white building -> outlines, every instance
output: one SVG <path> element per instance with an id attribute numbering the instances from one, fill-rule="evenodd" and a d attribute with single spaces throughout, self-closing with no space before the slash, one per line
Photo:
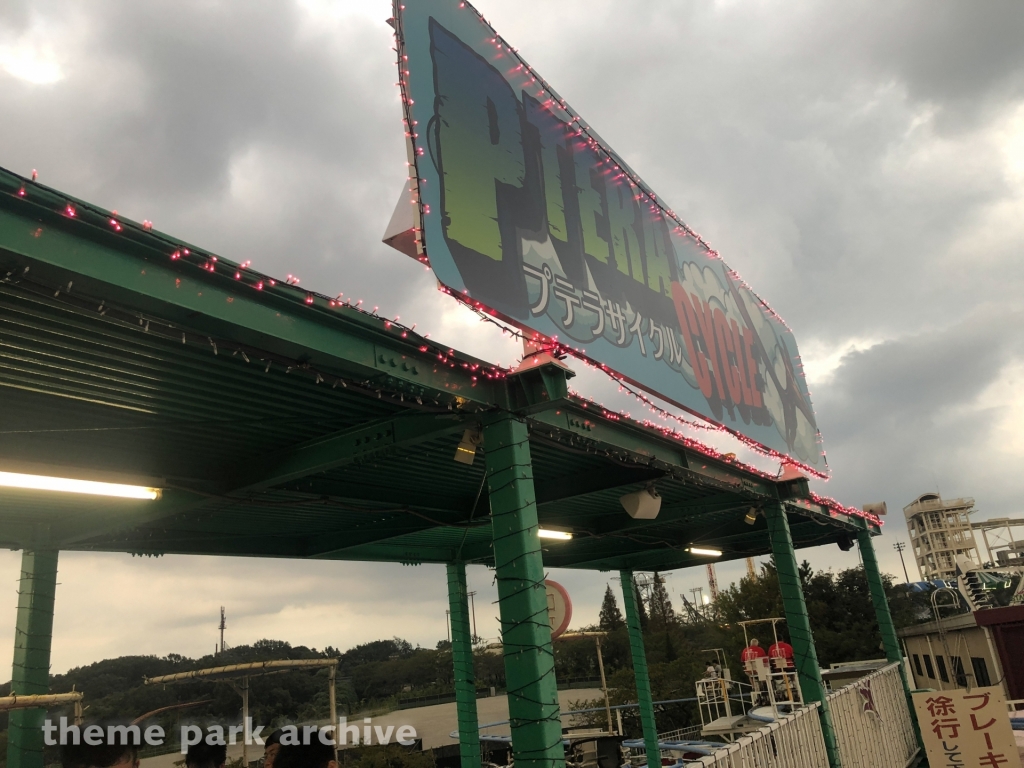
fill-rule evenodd
<path id="1" fill-rule="evenodd" d="M 960 498 L 944 501 L 937 493 L 926 493 L 904 508 L 904 512 L 912 547 L 922 580 L 940 580 L 954 581 L 956 576 L 956 556 L 962 555 L 977 564 L 981 563 L 969 516 L 974 512 L 974 498 Z"/>

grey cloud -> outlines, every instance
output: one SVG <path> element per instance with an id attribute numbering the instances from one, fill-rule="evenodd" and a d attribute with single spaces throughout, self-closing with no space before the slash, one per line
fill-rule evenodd
<path id="1" fill-rule="evenodd" d="M 379 242 L 405 175 L 405 156 L 386 2 L 375 22 L 359 15 L 319 29 L 293 5 L 267 2 L 239 5 L 228 3 L 132 4 L 110 2 L 91 6 L 88 18 L 60 30 L 68 54 L 67 79 L 46 88 L 16 86 L 6 93 L 5 163 L 23 172 L 38 165 L 44 181 L 138 219 L 149 218 L 161 228 L 240 261 L 250 259 L 259 268 L 275 274 L 296 273 L 308 286 L 332 293 L 350 290 L 389 298 L 396 307 L 407 290 L 402 281 L 380 276 L 382 256 L 410 275 L 415 269 Z"/>
<path id="2" fill-rule="evenodd" d="M 991 225 L 990 212 L 1018 204 L 1024 191 L 1009 172 L 994 130 L 1023 102 L 1022 8 L 1018 2 L 771 3 L 731 2 L 478 0 L 486 16 L 688 223 L 702 233 L 792 325 L 798 337 L 829 349 L 853 338 L 888 338 L 890 342 L 847 357 L 831 379 L 811 384 L 835 479 L 823 490 L 850 504 L 885 498 L 897 509 L 931 484 L 933 471 L 954 493 L 976 494 L 991 512 L 1013 512 L 1013 469 L 994 457 L 988 470 L 976 457 L 1005 417 L 979 401 L 970 413 L 956 406 L 975 401 L 1021 351 L 1019 297 L 1024 290 L 1023 233 Z M 66 80 L 32 86 L 0 72 L 0 164 L 25 173 L 38 166 L 44 182 L 108 207 L 273 274 L 295 273 L 310 289 L 356 296 L 429 331 L 447 305 L 422 267 L 379 243 L 406 172 L 387 0 L 330 6 L 360 10 L 342 21 L 310 16 L 296 4 L 276 2 L 92 2 L 15 0 L 0 7 L 0 44 L 30 30 L 59 51 Z M 606 576 L 567 574 L 581 616 L 595 617 Z M 67 655 L 68 663 L 149 647 L 143 630 L 121 646 L 98 630 L 86 656 Z M 444 592 L 431 575 L 407 606 L 443 618 Z M 270 621 L 290 604 L 313 604 L 306 586 L 296 586 L 290 597 L 275 593 L 260 607 Z M 454 345 L 491 351 L 494 337 L 474 327 L 443 339 Z M 337 586 L 318 564 L 274 565 L 311 578 L 326 595 Z M 403 591 L 401 569 L 377 571 L 384 593 Z M 171 560 L 149 572 L 163 590 L 177 578 Z M 139 626 L 156 626 L 164 611 L 141 605 Z M 809 555 L 824 565 L 846 562 L 833 547 Z M 239 572 L 228 560 L 209 577 L 230 582 Z M 397 616 L 394 626 L 374 627 L 380 636 L 408 634 Z M 697 569 L 679 576 L 680 583 L 702 583 Z M 444 631 L 439 623 L 422 629 L 424 641 Z M 722 567 L 725 580 L 743 573 L 740 565 Z M 900 565 L 882 551 L 883 565 L 894 572 Z M 336 596 L 339 614 L 356 603 Z"/>
<path id="3" fill-rule="evenodd" d="M 937 3 L 902 2 L 887 5 L 885 19 L 868 21 L 867 14 L 863 15 L 862 34 L 873 37 L 866 47 L 874 57 L 906 82 L 912 96 L 940 103 L 951 102 L 959 108 L 972 102 L 988 108 L 990 98 L 1004 99 L 1022 94 L 1024 61 L 1024 48 L 1020 44 L 1024 31 L 1024 12 L 1019 3 L 1006 0 L 991 3 L 982 8 L 948 1 Z"/>
<path id="4" fill-rule="evenodd" d="M 956 292 L 936 266 L 951 259 L 950 246 L 976 226 L 978 217 L 1010 195 L 1004 173 L 1004 159 L 985 133 L 1017 103 L 1008 87 L 1024 73 L 1014 30 L 1022 13 L 1018 6 L 996 5 L 989 14 L 965 7 L 963 23 L 951 4 L 903 3 L 892 5 L 819 3 L 782 5 L 649 3 L 598 6 L 578 35 L 544 39 L 560 52 L 539 51 L 551 64 L 542 71 L 676 211 L 715 245 L 800 332 L 835 336 L 853 331 L 907 333 L 965 312 Z M 1006 298 L 1020 291 L 1019 274 L 994 280 L 990 272 L 969 271 L 956 288 Z M 945 83 L 949 66 L 970 77 L 971 102 L 950 84 L 948 92 L 931 85 Z M 946 136 L 935 111 L 964 124 L 955 136 Z M 615 29 L 615 35 L 588 39 L 588 28 Z M 930 297 L 928 302 L 906 301 L 907 291 Z M 497 4 L 515 24 L 512 4 Z M 530 61 L 536 58 L 524 42 L 520 46 Z"/>
<path id="5" fill-rule="evenodd" d="M 1024 360 L 1024 328 L 1019 311 L 989 311 L 949 328 L 889 342 L 846 356 L 828 383 L 818 388 L 817 407 L 820 427 L 827 436 L 829 458 L 835 474 L 827 491 L 852 504 L 885 499 L 896 514 L 887 532 L 906 536 L 899 510 L 923 492 L 937 489 L 949 496 L 975 496 L 987 516 L 1019 514 L 1016 489 L 1007 475 L 1006 457 L 991 453 L 990 436 L 1007 416 L 1004 405 L 986 404 L 980 397 L 1011 365 Z"/>
<path id="6" fill-rule="evenodd" d="M 904 430 L 916 422 L 933 418 L 946 408 L 971 402 L 987 387 L 1008 361 L 1019 356 L 1024 348 L 1024 327 L 1020 310 L 980 312 L 953 327 L 882 343 L 867 350 L 852 352 L 845 356 L 819 403 L 819 407 L 828 412 L 836 440 L 870 424 L 867 418 L 891 420 L 894 426 Z"/>

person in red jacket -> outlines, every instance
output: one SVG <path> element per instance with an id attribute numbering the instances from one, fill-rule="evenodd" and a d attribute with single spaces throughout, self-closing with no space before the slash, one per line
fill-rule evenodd
<path id="1" fill-rule="evenodd" d="M 741 662 L 745 662 L 759 658 L 763 658 L 767 655 L 764 649 L 760 645 L 759 641 L 755 638 L 752 638 L 748 646 L 744 648 L 741 654 Z"/>
<path id="2" fill-rule="evenodd" d="M 792 646 L 783 640 L 779 640 L 769 648 L 768 655 L 772 660 L 773 666 L 782 669 L 788 670 L 793 668 L 794 664 L 793 660 L 794 654 Z"/>

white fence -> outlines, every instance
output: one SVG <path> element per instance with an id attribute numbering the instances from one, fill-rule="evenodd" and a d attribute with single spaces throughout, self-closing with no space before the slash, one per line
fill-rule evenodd
<path id="1" fill-rule="evenodd" d="M 758 731 L 743 736 L 712 754 L 687 764 L 687 768 L 694 766 L 713 766 L 725 768 L 829 768 L 818 712 L 819 705 L 815 703 L 766 726 Z M 877 763 L 873 768 L 889 765 L 885 763 Z"/>
<path id="2" fill-rule="evenodd" d="M 842 768 L 903 768 L 911 763 L 918 752 L 918 746 L 900 674 L 899 663 L 892 663 L 827 696 L 837 742 Z M 687 766 L 714 766 L 724 768 L 829 768 L 819 717 L 819 704 L 813 704 L 736 740 Z"/>
<path id="3" fill-rule="evenodd" d="M 829 695 L 827 700 L 836 734 L 842 768 L 877 768 L 881 766 L 901 768 L 912 761 L 919 749 L 903 687 L 898 663 L 893 663 Z"/>

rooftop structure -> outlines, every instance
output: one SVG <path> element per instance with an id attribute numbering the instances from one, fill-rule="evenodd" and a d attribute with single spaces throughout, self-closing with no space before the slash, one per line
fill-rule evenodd
<path id="1" fill-rule="evenodd" d="M 518 766 L 548 766 L 559 761 L 546 732 L 559 723 L 549 628 L 531 618 L 545 611 L 544 568 L 619 570 L 628 586 L 634 570 L 659 571 L 768 554 L 776 557 L 805 700 L 821 703 L 823 736 L 833 756 L 836 748 L 798 574 L 795 548 L 856 540 L 866 561 L 889 657 L 900 658 L 870 542 L 882 524 L 878 517 L 811 493 L 805 478 L 769 475 L 658 424 L 636 422 L 569 392 L 565 367 L 550 363 L 515 372 L 459 353 L 392 321 L 278 280 L 0 169 L 0 383 L 5 399 L 0 428 L 0 523 L 4 546 L 23 550 L 12 688 L 20 695 L 46 694 L 59 550 L 194 554 L 445 564 L 447 571 L 461 738 L 467 760 L 478 747 L 465 565 L 483 563 L 496 571 Z M 12 714 L 7 763 L 12 768 L 42 767 L 41 709 Z M 644 691 L 646 667 L 632 587 L 624 590 L 638 684 Z M 655 485 L 661 509 L 648 520 L 626 514 L 622 498 Z M 134 499 L 65 490 L 97 490 L 97 481 L 140 491 Z M 645 735 L 657 741 L 648 687 L 641 698 Z M 540 539 L 540 528 L 563 532 L 560 540 Z"/>
<path id="2" fill-rule="evenodd" d="M 1002 517 L 979 521 L 973 521 L 971 526 L 973 531 L 980 531 L 985 548 L 986 555 L 985 562 L 986 566 L 1001 567 L 1024 564 L 1024 540 L 1018 540 L 1021 535 L 1020 531 L 1014 536 L 1014 528 L 1024 527 L 1024 518 L 1008 518 Z"/>
<path id="3" fill-rule="evenodd" d="M 974 498 L 959 498 L 945 501 L 936 493 L 925 493 L 903 509 L 911 541 L 911 545 L 922 580 L 929 581 L 939 579 L 952 582 L 956 577 L 956 561 L 958 556 L 963 556 L 977 564 L 981 563 L 969 516 L 974 512 Z"/>

